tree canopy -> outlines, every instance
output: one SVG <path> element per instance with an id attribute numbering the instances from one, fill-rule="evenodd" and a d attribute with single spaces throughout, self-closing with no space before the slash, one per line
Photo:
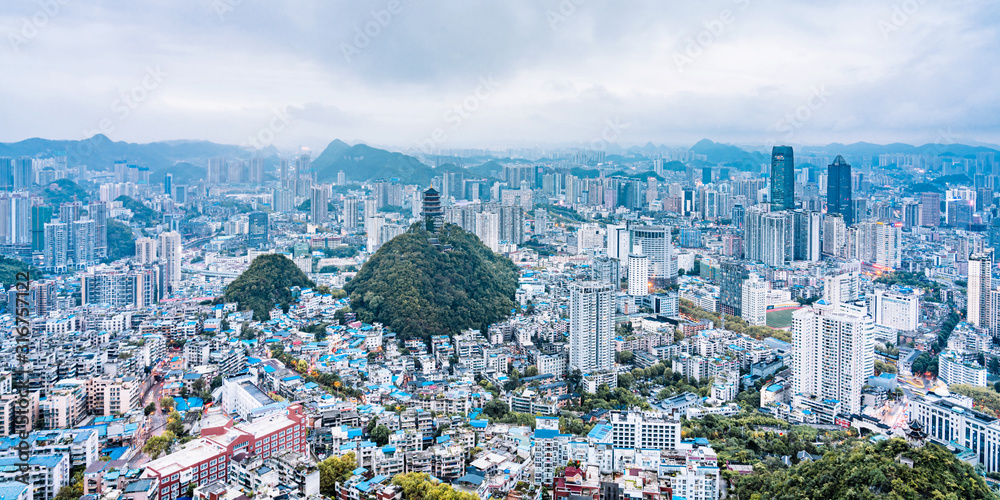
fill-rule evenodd
<path id="1" fill-rule="evenodd" d="M 415 225 L 410 231 L 394 238 L 382 246 L 364 265 L 355 278 L 343 287 L 350 295 L 351 307 L 363 322 L 382 322 L 403 339 L 420 337 L 426 339 L 432 335 L 451 334 L 467 328 L 486 330 L 489 325 L 507 317 L 514 307 L 513 297 L 517 286 L 517 268 L 509 259 L 494 253 L 475 236 L 454 225 L 446 224 L 438 233 L 432 234 Z"/>
<path id="2" fill-rule="evenodd" d="M 269 312 L 276 304 L 285 309 L 290 303 L 292 298 L 290 287 L 311 287 L 315 284 L 288 258 L 279 254 L 267 254 L 256 257 L 247 270 L 227 286 L 224 297 L 227 302 L 237 302 L 241 310 L 253 309 L 255 320 L 265 320 L 269 318 Z"/>

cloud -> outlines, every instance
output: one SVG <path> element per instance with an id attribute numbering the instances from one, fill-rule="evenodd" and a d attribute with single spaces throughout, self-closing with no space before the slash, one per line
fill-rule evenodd
<path id="1" fill-rule="evenodd" d="M 828 88 L 830 98 L 793 129 L 793 142 L 930 141 L 945 127 L 986 142 L 1000 142 L 1000 95 L 993 89 L 1000 76 L 999 4 L 985 0 L 958 2 L 895 0 L 889 2 L 783 3 L 754 0 L 605 3 L 570 0 L 447 3 L 400 0 L 331 3 L 298 1 L 280 4 L 258 0 L 210 0 L 188 4 L 117 0 L 92 4 L 66 2 L 38 26 L 40 4 L 7 2 L 0 9 L 0 66 L 7 70 L 0 92 L 0 140 L 11 141 L 28 137 L 79 138 L 113 113 L 115 100 L 140 84 L 147 67 L 159 65 L 170 75 L 124 118 L 116 119 L 110 138 L 135 142 L 172 139 L 203 139 L 236 144 L 266 125 L 274 109 L 288 109 L 294 118 L 273 140 L 278 146 L 322 148 L 332 138 L 347 137 L 407 147 L 441 127 L 450 127 L 445 114 L 475 91 L 480 78 L 492 78 L 504 84 L 448 134 L 442 148 L 510 143 L 587 142 L 600 135 L 606 121 L 618 117 L 632 124 L 618 139 L 625 144 L 689 144 L 703 137 L 732 142 L 765 142 L 779 132 L 781 120 L 807 105 L 816 88 Z"/>

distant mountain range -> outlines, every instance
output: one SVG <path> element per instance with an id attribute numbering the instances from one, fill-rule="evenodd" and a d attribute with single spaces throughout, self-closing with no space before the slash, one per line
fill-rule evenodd
<path id="1" fill-rule="evenodd" d="M 45 158 L 67 155 L 70 167 L 83 163 L 92 171 L 110 171 L 115 161 L 123 160 L 148 167 L 155 182 L 167 172 L 174 174 L 174 182 L 180 184 L 193 182 L 205 177 L 205 166 L 209 158 L 218 157 L 246 159 L 262 155 L 268 168 L 276 164 L 280 152 L 272 146 L 262 151 L 252 151 L 240 146 L 219 144 L 206 141 L 167 141 L 142 144 L 113 141 L 100 134 L 89 139 L 77 141 L 35 138 L 13 143 L 0 143 L 0 156 Z M 450 171 L 463 171 L 462 167 L 449 163 L 436 167 L 425 164 L 415 157 L 362 144 L 350 145 L 340 140 L 334 140 L 312 161 L 318 180 L 327 182 L 336 180 L 338 172 L 342 170 L 349 181 L 364 181 L 382 178 L 426 185 L 434 177 Z M 984 152 L 1000 153 L 996 148 L 959 144 L 929 144 L 918 146 L 899 143 L 884 145 L 859 142 L 847 145 L 835 143 L 824 146 L 805 146 L 796 149 L 796 156 L 806 163 L 808 156 L 832 156 L 840 154 L 850 159 L 892 153 L 971 157 Z M 723 164 L 752 170 L 769 160 L 768 152 L 752 151 L 733 145 L 703 139 L 690 148 L 696 154 L 705 155 L 708 164 Z M 624 149 L 618 148 L 607 158 L 622 162 L 649 160 L 666 152 L 667 146 L 648 144 Z M 463 170 L 475 177 L 499 177 L 504 163 L 525 160 L 493 159 Z"/>

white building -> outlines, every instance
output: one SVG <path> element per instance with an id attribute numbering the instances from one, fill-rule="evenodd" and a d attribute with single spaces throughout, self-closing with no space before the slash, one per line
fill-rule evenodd
<path id="1" fill-rule="evenodd" d="M 919 318 L 919 297 L 911 289 L 894 287 L 893 289 L 882 289 L 876 290 L 873 305 L 874 320 L 876 324 L 902 331 L 913 331 L 917 329 Z"/>
<path id="2" fill-rule="evenodd" d="M 912 419 L 920 422 L 924 431 L 928 433 L 928 440 L 948 447 L 953 442 L 968 449 L 972 453 L 963 453 L 958 456 L 974 465 L 981 464 L 985 472 L 1000 472 L 1000 421 L 993 417 L 974 410 L 971 398 L 954 394 L 946 397 L 940 397 L 933 393 L 929 393 L 922 397 L 917 397 L 911 400 L 911 411 Z"/>
<path id="3" fill-rule="evenodd" d="M 967 314 L 968 322 L 975 326 L 987 328 L 991 327 L 989 319 L 990 313 L 991 270 L 993 262 L 993 253 L 978 253 L 970 256 L 968 261 Z"/>
<path id="4" fill-rule="evenodd" d="M 163 281 L 166 285 L 167 290 L 161 291 L 161 296 L 165 296 L 176 291 L 180 288 L 181 278 L 181 260 L 183 248 L 180 233 L 173 231 L 161 233 L 158 238 L 160 243 L 159 254 L 160 258 L 163 263 L 163 273 L 162 277 Z"/>
<path id="5" fill-rule="evenodd" d="M 657 449 L 661 450 L 678 449 L 681 441 L 681 421 L 652 414 L 635 411 L 628 412 L 614 412 L 611 416 L 612 438 L 613 446 L 617 448 L 640 449 Z"/>
<path id="6" fill-rule="evenodd" d="M 961 355 L 954 351 L 944 351 L 939 357 L 939 378 L 948 385 L 963 384 L 982 387 L 987 387 L 987 371 L 985 367 L 981 366 L 977 363 L 963 359 Z"/>
<path id="7" fill-rule="evenodd" d="M 239 416 L 246 420 L 250 420 L 251 413 L 255 410 L 274 403 L 275 401 L 254 384 L 250 375 L 245 375 L 223 380 L 221 402 L 223 411 L 232 416 Z"/>
<path id="8" fill-rule="evenodd" d="M 744 280 L 741 286 L 742 297 L 741 304 L 741 316 L 750 326 L 762 326 L 766 324 L 767 297 L 767 283 L 756 274 L 752 274 L 748 278 Z"/>
<path id="9" fill-rule="evenodd" d="M 649 260 L 646 255 L 630 254 L 628 258 L 628 295 L 635 297 L 642 297 L 649 295 Z"/>
<path id="10" fill-rule="evenodd" d="M 845 273 L 824 277 L 823 299 L 831 304 L 846 303 L 851 303 L 860 299 L 860 284 L 859 273 L 855 271 Z"/>
<path id="11" fill-rule="evenodd" d="M 570 369 L 576 368 L 586 373 L 613 369 L 613 356 L 612 339 L 614 335 L 614 312 L 615 308 L 613 287 L 609 284 L 590 281 L 574 283 L 570 286 Z"/>
<path id="12" fill-rule="evenodd" d="M 604 236 L 604 232 L 597 223 L 586 223 L 581 225 L 577 233 L 577 254 L 583 254 L 590 250 L 601 248 L 605 248 Z"/>
<path id="13" fill-rule="evenodd" d="M 845 304 L 830 304 L 825 300 L 821 300 L 811 307 L 798 310 L 793 315 L 793 393 L 809 397 L 842 401 L 844 410 L 852 414 L 861 413 L 861 389 L 874 369 L 874 324 L 863 309 Z"/>

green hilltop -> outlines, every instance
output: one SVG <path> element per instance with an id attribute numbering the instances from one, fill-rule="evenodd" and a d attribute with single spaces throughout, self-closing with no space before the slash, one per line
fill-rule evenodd
<path id="1" fill-rule="evenodd" d="M 489 325 L 506 318 L 514 307 L 513 297 L 517 287 L 517 267 L 507 258 L 494 253 L 475 236 L 454 225 L 447 224 L 436 234 L 432 234 L 416 225 L 408 232 L 394 238 L 382 246 L 364 265 L 355 278 L 344 286 L 350 296 L 352 309 L 358 313 L 360 321 L 381 322 L 404 338 L 428 338 L 432 335 L 453 334 L 467 328 L 486 330 Z"/>
<path id="2" fill-rule="evenodd" d="M 311 287 L 315 285 L 296 265 L 293 261 L 280 254 L 265 254 L 255 258 L 248 269 L 226 287 L 224 298 L 225 302 L 237 302 L 240 310 L 254 310 L 254 320 L 267 320 L 271 309 L 277 304 L 286 309 L 292 299 L 290 287 Z"/>

